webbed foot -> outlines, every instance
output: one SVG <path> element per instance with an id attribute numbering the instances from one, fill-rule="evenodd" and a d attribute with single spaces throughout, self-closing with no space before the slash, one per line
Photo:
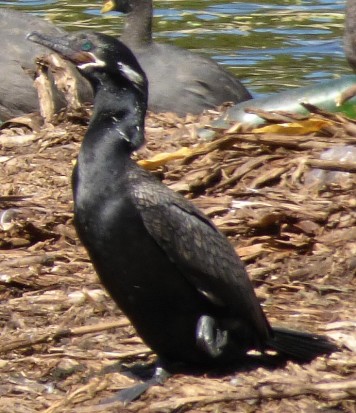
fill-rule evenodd
<path id="1" fill-rule="evenodd" d="M 196 333 L 196 338 L 198 347 L 199 347 L 208 354 L 215 358 L 221 355 L 223 349 L 227 343 L 228 339 L 228 333 L 226 330 L 222 330 L 216 327 L 216 322 L 213 317 L 204 315 L 200 317 L 197 324 Z"/>
<path id="2" fill-rule="evenodd" d="M 163 385 L 170 375 L 168 372 L 158 365 L 155 369 L 153 377 L 143 382 L 134 385 L 125 389 L 119 391 L 113 396 L 109 398 L 104 400 L 100 405 L 107 404 L 111 404 L 117 402 L 121 402 L 125 406 L 137 399 L 147 391 L 150 387 L 158 385 Z"/>

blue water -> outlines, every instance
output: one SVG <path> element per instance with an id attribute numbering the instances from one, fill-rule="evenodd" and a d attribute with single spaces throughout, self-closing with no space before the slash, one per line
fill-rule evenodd
<path id="1" fill-rule="evenodd" d="M 261 0 L 257 1 L 241 0 L 232 2 L 215 0 L 187 1 L 182 0 L 155 1 L 154 26 L 155 37 L 158 41 L 171 43 L 208 55 L 234 72 L 256 96 L 334 78 L 351 73 L 343 54 L 342 43 L 344 12 L 344 0 Z M 101 1 L 75 0 L 69 2 L 64 0 L 22 0 L 20 1 L 0 1 L 0 7 L 9 7 L 40 15 L 69 30 L 87 29 L 99 31 L 118 36 L 122 28 L 124 16 L 116 13 L 100 14 Z"/>

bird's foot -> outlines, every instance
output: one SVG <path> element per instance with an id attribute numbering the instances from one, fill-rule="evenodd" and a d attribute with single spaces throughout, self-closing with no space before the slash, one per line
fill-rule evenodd
<path id="1" fill-rule="evenodd" d="M 228 333 L 226 330 L 222 330 L 216 327 L 216 322 L 214 318 L 209 316 L 204 315 L 200 317 L 197 324 L 196 335 L 197 345 L 204 351 L 211 356 L 215 358 L 222 354 L 222 351 L 228 341 Z"/>
<path id="2" fill-rule="evenodd" d="M 156 366 L 153 377 L 143 382 L 134 385 L 125 389 L 119 391 L 113 396 L 109 398 L 104 400 L 100 405 L 107 404 L 111 404 L 116 402 L 120 402 L 125 406 L 137 399 L 147 391 L 150 387 L 158 385 L 163 385 L 170 375 L 169 373 L 160 366 Z"/>

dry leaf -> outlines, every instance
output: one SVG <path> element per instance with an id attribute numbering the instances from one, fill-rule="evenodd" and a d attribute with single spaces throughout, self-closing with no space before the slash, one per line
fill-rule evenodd
<path id="1" fill-rule="evenodd" d="M 153 170 L 159 167 L 164 165 L 170 161 L 184 158 L 193 154 L 194 154 L 195 150 L 187 147 L 184 147 L 174 152 L 168 153 L 159 153 L 150 159 L 144 160 L 139 160 L 138 163 L 139 165 L 148 170 Z"/>
<path id="2" fill-rule="evenodd" d="M 324 119 L 310 118 L 310 119 L 298 121 L 298 122 L 279 124 L 274 124 L 254 129 L 253 128 L 253 133 L 262 134 L 266 133 L 270 133 L 290 135 L 304 135 L 320 131 L 323 127 L 330 126 L 333 124 L 329 121 Z"/>

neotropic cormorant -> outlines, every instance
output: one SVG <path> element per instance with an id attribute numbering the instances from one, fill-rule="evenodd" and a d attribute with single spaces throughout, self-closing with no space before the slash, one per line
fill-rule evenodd
<path id="1" fill-rule="evenodd" d="M 131 158 L 131 153 L 144 143 L 144 123 L 147 101 L 147 79 L 135 57 L 125 45 L 112 37 L 96 33 L 79 32 L 75 34 L 57 38 L 34 33 L 29 36 L 31 40 L 48 47 L 74 63 L 93 86 L 95 95 L 93 115 L 83 141 L 73 175 L 73 185 L 75 224 L 79 237 L 86 248 L 102 282 L 117 304 L 130 320 L 145 343 L 156 352 L 164 366 L 180 363 L 205 368 L 228 366 L 242 358 L 253 348 L 261 352 L 271 348 L 287 358 L 308 361 L 319 355 L 332 352 L 337 348 L 322 336 L 271 327 L 259 303 L 245 269 L 228 240 L 203 213 L 181 195 L 172 191 L 149 172 L 139 167 Z"/>
<path id="2" fill-rule="evenodd" d="M 114 10 L 127 14 L 125 25 L 120 38 L 135 54 L 149 81 L 149 98 L 148 103 L 149 109 L 155 112 L 165 112 L 169 111 L 184 115 L 188 113 L 199 114 L 205 109 L 214 108 L 226 102 L 238 103 L 252 98 L 249 92 L 236 77 L 212 60 L 196 53 L 172 45 L 154 42 L 152 38 L 152 0 L 104 0 L 104 5 L 102 9 L 104 12 Z"/>

